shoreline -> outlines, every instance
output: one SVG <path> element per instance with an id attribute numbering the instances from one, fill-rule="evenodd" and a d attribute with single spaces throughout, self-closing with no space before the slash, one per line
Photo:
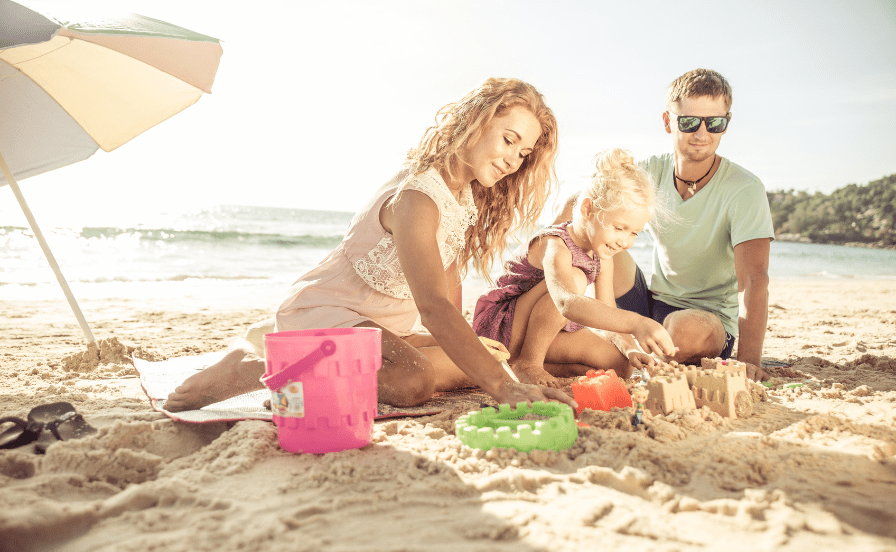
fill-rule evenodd
<path id="1" fill-rule="evenodd" d="M 14 543 L 16 550 L 90 550 L 100 552 L 164 548 L 168 551 L 271 549 L 320 550 L 477 550 L 502 551 L 581 550 L 584 542 L 600 542 L 612 547 L 698 552 L 725 542 L 732 551 L 825 549 L 876 552 L 896 548 L 896 280 L 772 280 L 765 356 L 791 365 L 774 371 L 767 401 L 756 403 L 752 417 L 732 421 L 700 410 L 669 414 L 648 430 L 633 431 L 624 413 L 590 412 L 575 444 L 566 451 L 471 450 L 454 436 L 454 421 L 465 412 L 447 410 L 434 416 L 376 421 L 371 444 L 361 449 L 317 455 L 282 452 L 272 423 L 257 421 L 203 424 L 177 424 L 151 409 L 127 356 L 129 350 L 150 361 L 222 350 L 251 324 L 271 315 L 248 295 L 215 304 L 201 296 L 83 300 L 81 305 L 98 340 L 112 342 L 99 361 L 85 362 L 85 341 L 66 301 L 0 301 L 0 413 L 20 417 L 39 404 L 67 400 L 100 432 L 94 437 L 53 444 L 44 457 L 17 450 L 0 450 L 0 543 Z M 465 285 L 464 306 L 470 309 L 477 290 Z"/>
<path id="2" fill-rule="evenodd" d="M 807 237 L 802 236 L 799 234 L 782 234 L 775 237 L 775 241 L 786 243 L 800 243 L 820 245 L 831 245 L 869 249 L 896 250 L 896 244 L 886 245 L 879 242 L 838 242 L 834 241 L 828 242 L 824 242 L 814 241 Z"/>

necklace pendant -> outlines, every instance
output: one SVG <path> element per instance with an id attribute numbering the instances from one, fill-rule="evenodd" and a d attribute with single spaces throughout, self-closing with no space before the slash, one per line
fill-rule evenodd
<path id="1" fill-rule="evenodd" d="M 707 173 L 700 178 L 695 181 L 687 181 L 677 176 L 674 167 L 673 170 L 673 178 L 683 183 L 687 186 L 688 190 L 688 194 L 687 198 L 682 199 L 688 199 L 696 194 L 696 188 L 697 184 L 709 175 L 713 168 L 715 164 L 716 159 L 714 155 L 713 161 Z"/>

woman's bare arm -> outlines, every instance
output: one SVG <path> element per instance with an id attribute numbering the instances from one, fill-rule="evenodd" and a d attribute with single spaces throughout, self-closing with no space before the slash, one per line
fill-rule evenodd
<path id="1" fill-rule="evenodd" d="M 520 401 L 531 401 L 555 399 L 573 405 L 572 399 L 558 390 L 521 384 L 514 381 L 480 341 L 448 295 L 448 280 L 441 260 L 437 239 L 437 232 L 440 214 L 434 202 L 422 192 L 406 189 L 396 200 L 381 211 L 380 219 L 385 229 L 391 232 L 398 252 L 400 263 L 421 316 L 421 320 L 451 360 L 476 384 L 500 402 L 515 404 Z"/>
<path id="2" fill-rule="evenodd" d="M 457 261 L 450 266 L 446 270 L 447 288 L 447 292 L 449 299 L 452 303 L 459 311 L 463 312 L 462 285 L 462 281 L 460 277 Z"/>

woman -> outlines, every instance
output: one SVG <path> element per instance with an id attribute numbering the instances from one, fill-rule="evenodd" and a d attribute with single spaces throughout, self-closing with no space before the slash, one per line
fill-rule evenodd
<path id="1" fill-rule="evenodd" d="M 557 122 L 536 88 L 519 80 L 491 78 L 459 100 L 442 108 L 416 148 L 411 150 L 401 171 L 378 190 L 372 199 L 354 218 L 342 243 L 320 265 L 297 280 L 276 313 L 276 331 L 337 327 L 376 327 L 382 329 L 383 366 L 378 373 L 378 401 L 397 406 L 413 406 L 427 401 L 434 392 L 477 384 L 500 403 L 515 404 L 520 401 L 559 400 L 574 405 L 572 399 L 557 389 L 516 382 L 482 344 L 460 312 L 461 280 L 470 261 L 486 279 L 492 260 L 501 256 L 508 235 L 523 226 L 534 226 L 556 177 L 554 170 L 557 144 Z M 221 361 L 187 380 L 168 397 L 167 410 L 193 409 L 262 387 L 258 379 L 264 372 L 264 360 L 234 349 Z M 264 332 L 256 327 L 254 346 Z M 430 334 L 419 333 L 418 319 Z"/>

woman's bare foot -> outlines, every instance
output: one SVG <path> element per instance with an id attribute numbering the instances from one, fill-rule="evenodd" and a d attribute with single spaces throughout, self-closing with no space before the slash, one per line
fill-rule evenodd
<path id="1" fill-rule="evenodd" d="M 223 359 L 188 378 L 169 395 L 164 406 L 165 410 L 176 412 L 197 409 L 229 398 L 264 388 L 259 379 L 264 373 L 265 367 L 264 360 L 260 359 L 243 360 L 247 351 L 237 349 L 227 353 Z"/>
<path id="2" fill-rule="evenodd" d="M 521 383 L 540 385 L 553 388 L 560 388 L 560 383 L 556 378 L 544 370 L 543 365 L 535 363 L 530 363 L 518 361 L 510 367 Z"/>

